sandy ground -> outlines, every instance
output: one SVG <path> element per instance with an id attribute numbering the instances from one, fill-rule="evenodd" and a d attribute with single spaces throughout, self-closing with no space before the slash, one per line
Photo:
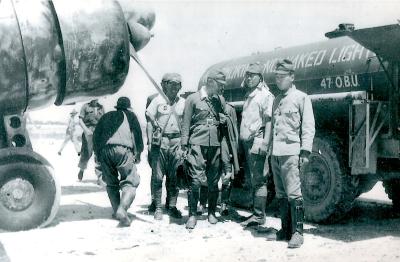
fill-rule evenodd
<path id="1" fill-rule="evenodd" d="M 141 184 L 138 189 L 136 198 L 129 212 L 135 217 L 130 228 L 117 228 L 117 221 L 111 219 L 111 209 L 105 190 L 95 184 L 95 178 L 92 162 L 85 174 L 83 182 L 77 182 L 78 169 L 76 165 L 78 158 L 73 150 L 72 144 L 68 144 L 61 157 L 56 154 L 61 140 L 38 139 L 33 142 L 35 149 L 52 163 L 62 186 L 61 205 L 55 220 L 46 228 L 20 232 L 0 232 L 0 261 L 209 261 L 353 261 L 400 261 L 400 216 L 393 213 L 391 209 L 391 202 L 385 194 L 380 182 L 372 190 L 357 200 L 355 206 L 340 224 L 329 225 L 305 224 L 305 243 L 301 249 L 289 250 L 286 242 L 269 242 L 265 240 L 265 229 L 269 227 L 280 228 L 280 220 L 274 216 L 274 211 L 269 211 L 267 223 L 262 227 L 245 230 L 235 221 L 225 221 L 213 226 L 208 223 L 204 215 L 194 231 L 188 232 L 184 226 L 187 216 L 187 206 L 186 191 L 181 191 L 177 206 L 183 211 L 184 217 L 181 221 L 171 220 L 165 213 L 163 221 L 155 221 L 147 211 L 150 198 L 150 169 L 144 160 L 138 167 L 141 177 Z M 248 215 L 248 211 L 238 210 L 239 215 Z"/>

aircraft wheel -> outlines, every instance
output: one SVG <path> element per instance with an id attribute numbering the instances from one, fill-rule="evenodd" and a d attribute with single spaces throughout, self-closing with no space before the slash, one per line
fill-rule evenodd
<path id="1" fill-rule="evenodd" d="M 315 137 L 313 145 L 313 151 L 310 155 L 309 162 L 302 171 L 301 179 L 302 181 L 302 190 L 305 208 L 305 216 L 307 220 L 315 222 L 333 222 L 343 217 L 346 212 L 350 210 L 357 194 L 357 188 L 358 182 L 357 177 L 351 177 L 345 167 L 343 159 L 339 145 L 338 140 L 331 136 Z"/>
<path id="2" fill-rule="evenodd" d="M 396 211 L 400 211 L 400 179 L 390 179 L 392 180 L 387 180 L 383 181 L 383 185 L 388 196 L 392 201 L 393 205 L 393 207 Z"/>
<path id="3" fill-rule="evenodd" d="M 27 230 L 33 228 L 42 227 L 50 223 L 55 216 L 59 206 L 60 196 L 61 189 L 55 178 L 52 167 L 45 159 L 35 152 L 22 148 L 10 148 L 0 150 L 0 228 L 11 231 Z"/>

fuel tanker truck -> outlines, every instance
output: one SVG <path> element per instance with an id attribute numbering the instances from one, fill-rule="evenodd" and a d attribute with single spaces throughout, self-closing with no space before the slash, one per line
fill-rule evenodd
<path id="1" fill-rule="evenodd" d="M 56 0 L 51 1 L 39 0 L 20 1 L 16 0 L 1 0 L 0 5 L 0 186 L 0 228 L 13 231 L 31 229 L 49 224 L 56 214 L 59 205 L 61 189 L 54 174 L 52 166 L 45 158 L 33 151 L 26 127 L 24 116 L 25 112 L 54 104 L 58 106 L 91 99 L 100 96 L 117 92 L 124 82 L 129 70 L 130 55 L 136 57 L 136 52 L 145 46 L 151 38 L 150 30 L 154 24 L 156 14 L 151 10 L 125 1 L 97 0 L 74 1 Z"/>
<path id="2" fill-rule="evenodd" d="M 383 185 L 395 208 L 400 209 L 400 172 L 399 149 L 400 145 L 399 104 L 400 25 L 396 24 L 357 30 L 350 24 L 341 24 L 337 30 L 325 34 L 329 40 L 297 47 L 277 49 L 271 52 L 259 53 L 219 63 L 210 67 L 203 75 L 199 85 L 205 84 L 209 70 L 224 70 L 228 79 L 223 97 L 236 108 L 239 122 L 244 101 L 245 90 L 241 85 L 249 63 L 258 62 L 264 65 L 263 78 L 276 96 L 278 90 L 275 83 L 273 69 L 277 60 L 287 58 L 294 62 L 295 68 L 295 86 L 309 95 L 312 101 L 316 126 L 316 135 L 309 164 L 302 170 L 301 178 L 306 220 L 317 222 L 332 222 L 341 218 L 351 207 L 356 197 L 369 190 L 379 181 L 383 181 Z M 240 193 L 231 195 L 231 202 L 245 205 L 243 190 L 249 189 L 242 172 L 235 179 L 235 187 L 243 189 Z"/>

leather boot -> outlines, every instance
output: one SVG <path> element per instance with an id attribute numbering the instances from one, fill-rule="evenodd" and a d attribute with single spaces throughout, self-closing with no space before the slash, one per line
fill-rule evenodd
<path id="1" fill-rule="evenodd" d="M 83 177 L 84 170 L 81 169 L 78 174 L 78 181 L 82 181 Z"/>
<path id="2" fill-rule="evenodd" d="M 118 207 L 120 204 L 120 196 L 119 187 L 117 186 L 106 186 L 106 190 L 112 207 L 114 215 L 112 216 L 115 216 L 115 214 L 117 211 Z"/>
<path id="3" fill-rule="evenodd" d="M 229 201 L 231 189 L 231 186 L 229 185 L 222 185 L 221 194 L 221 208 L 220 212 L 222 216 L 227 216 L 229 215 L 229 211 L 228 210 L 227 205 Z"/>
<path id="4" fill-rule="evenodd" d="M 202 215 L 207 211 L 208 193 L 208 187 L 206 186 L 201 186 L 200 189 L 199 202 L 200 202 L 197 215 Z"/>
<path id="5" fill-rule="evenodd" d="M 194 229 L 197 223 L 197 219 L 196 216 L 192 215 L 191 217 L 190 215 L 186 223 L 186 229 Z"/>
<path id="6" fill-rule="evenodd" d="M 229 214 L 229 212 L 228 207 L 226 203 L 221 203 L 221 205 L 220 212 L 221 216 L 228 216 Z"/>
<path id="7" fill-rule="evenodd" d="M 170 197 L 168 191 L 166 196 L 165 203 L 165 209 L 168 210 L 170 209 L 170 203 L 169 203 L 170 201 Z"/>
<path id="8" fill-rule="evenodd" d="M 148 212 L 152 213 L 156 211 L 156 204 L 154 198 L 148 208 Z"/>
<path id="9" fill-rule="evenodd" d="M 194 229 L 197 223 L 197 217 L 196 219 L 197 211 L 197 207 L 199 195 L 199 191 L 197 191 L 193 192 L 190 188 L 188 191 L 188 198 L 189 214 L 189 218 L 186 223 L 186 228 L 189 229 Z"/>
<path id="10" fill-rule="evenodd" d="M 266 200 L 266 196 L 255 196 L 254 199 L 253 215 L 248 218 L 248 219 L 241 223 L 241 225 L 246 227 L 251 226 L 263 225 L 265 222 L 265 216 Z"/>
<path id="11" fill-rule="evenodd" d="M 303 200 L 301 199 L 298 199 L 294 200 L 289 200 L 290 210 L 291 215 L 292 235 L 290 240 L 288 244 L 288 248 L 298 248 L 304 243 L 303 230 L 304 213 Z"/>
<path id="12" fill-rule="evenodd" d="M 116 218 L 120 221 L 119 225 L 122 227 L 129 227 L 131 223 L 131 221 L 128 215 L 127 211 L 131 205 L 135 197 L 136 192 L 136 188 L 131 186 L 124 186 L 122 189 L 120 204 L 117 210 L 116 214 Z"/>
<path id="13" fill-rule="evenodd" d="M 274 234 L 276 235 L 268 235 L 267 238 L 268 241 L 276 240 L 279 241 L 289 241 L 291 237 L 292 234 L 291 223 L 290 208 L 289 203 L 287 198 L 279 198 L 278 200 L 279 210 L 281 222 L 281 229 Z"/>
<path id="14" fill-rule="evenodd" d="M 208 209 L 208 220 L 210 224 L 215 224 L 219 221 L 218 220 L 215 215 L 217 204 L 219 192 L 217 191 L 213 192 L 208 192 L 208 200 L 209 204 Z"/>

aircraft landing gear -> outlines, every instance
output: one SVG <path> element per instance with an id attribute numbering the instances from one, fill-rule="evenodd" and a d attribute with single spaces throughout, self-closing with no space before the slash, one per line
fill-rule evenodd
<path id="1" fill-rule="evenodd" d="M 60 196 L 61 189 L 54 175 L 53 169 L 49 163 L 42 157 L 38 154 L 26 148 L 6 148 L 0 150 L 0 228 L 11 231 L 27 230 L 38 227 L 43 227 L 51 222 L 55 216 L 59 206 Z"/>

